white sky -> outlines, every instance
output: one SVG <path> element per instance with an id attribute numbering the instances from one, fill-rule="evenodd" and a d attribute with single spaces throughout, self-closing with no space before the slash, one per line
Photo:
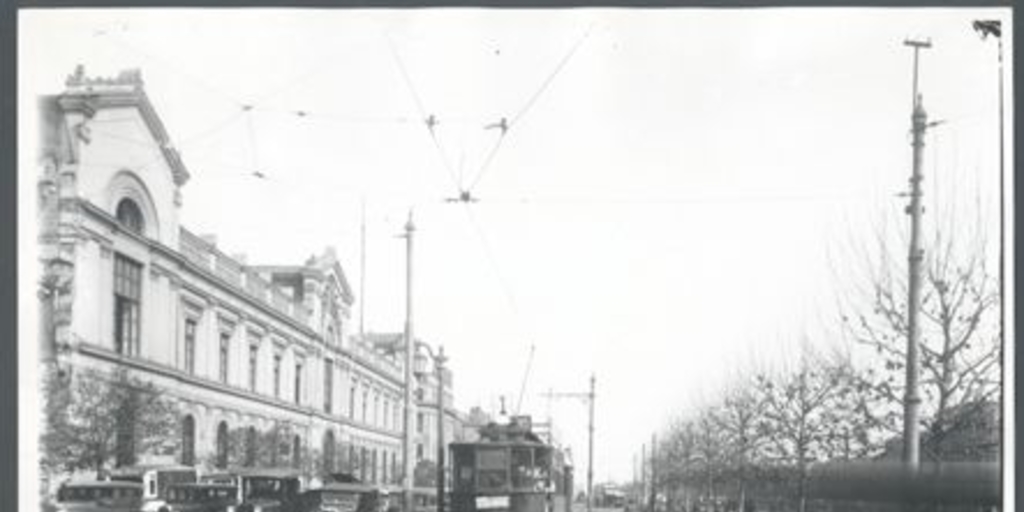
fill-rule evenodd
<path id="1" fill-rule="evenodd" d="M 444 345 L 455 371 L 457 404 L 496 410 L 500 394 L 516 403 L 532 344 L 536 349 L 521 408 L 541 420 L 550 412 L 576 456 L 580 486 L 585 479 L 586 407 L 575 400 L 546 404 L 545 390 L 584 392 L 591 371 L 598 376 L 596 479 L 632 477 L 634 455 L 655 430 L 752 364 L 778 361 L 804 333 L 816 344 L 835 340 L 836 277 L 854 265 L 838 248 L 873 236 L 869 224 L 886 215 L 898 218 L 910 165 L 911 50 L 901 44 L 906 37 L 930 37 L 935 46 L 922 54 L 920 86 L 930 118 L 949 121 L 930 132 L 925 153 L 926 197 L 982 197 L 990 230 L 998 220 L 998 114 L 996 42 L 980 40 L 969 24 L 980 17 L 1003 19 L 1008 93 L 1013 73 L 1009 10 L 866 10 L 862 9 L 640 10 L 617 9 L 531 10 L 106 10 L 21 11 L 21 97 L 58 92 L 78 62 L 92 75 L 112 76 L 125 67 L 141 67 L 148 92 L 192 174 L 184 193 L 183 224 L 194 232 L 215 232 L 225 253 L 247 252 L 249 263 L 300 263 L 329 244 L 337 247 L 350 281 L 358 290 L 360 199 L 367 203 L 366 312 L 368 330 L 401 331 L 404 317 L 404 245 L 397 238 L 410 205 L 416 209 L 415 320 L 418 337 Z M 501 118 L 516 119 L 473 192 L 482 201 L 469 207 L 447 203 L 461 172 L 466 187 L 475 180 L 499 133 L 482 127 Z M 401 66 L 425 111 L 441 120 L 435 132 L 452 174 L 433 146 Z M 542 91 L 541 87 L 576 43 L 579 48 Z M 239 115 L 239 104 L 256 104 L 254 113 Z"/>

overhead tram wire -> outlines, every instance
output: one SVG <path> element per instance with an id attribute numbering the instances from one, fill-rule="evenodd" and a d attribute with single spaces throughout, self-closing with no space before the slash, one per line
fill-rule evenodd
<path id="1" fill-rule="evenodd" d="M 440 121 L 436 118 L 434 114 L 428 114 L 424 106 L 422 99 L 418 93 L 405 65 L 393 41 L 389 35 L 385 33 L 385 37 L 392 55 L 399 69 L 407 88 L 412 96 L 417 109 L 429 133 L 431 139 L 453 184 L 461 194 L 463 189 L 461 184 L 457 178 L 447 157 L 437 138 L 434 128 Z"/>
<path id="2" fill-rule="evenodd" d="M 523 324 L 522 315 L 508 283 L 498 267 L 492 248 L 481 225 L 475 216 L 468 204 L 464 204 L 464 210 L 480 241 L 486 257 L 497 280 L 506 301 L 513 315 L 521 337 L 530 339 Z"/>
<path id="3" fill-rule="evenodd" d="M 553 70 L 546 78 L 518 112 L 509 120 L 502 118 L 500 122 L 501 132 L 498 139 L 486 158 L 476 176 L 467 190 L 471 191 L 475 188 L 489 168 L 508 131 L 517 125 L 522 118 L 532 107 L 543 93 L 572 58 L 594 29 L 592 23 L 580 38 L 570 49 Z"/>
<path id="4" fill-rule="evenodd" d="M 93 37 L 101 37 L 119 47 L 161 64 L 170 70 L 173 74 L 198 87 L 202 88 L 219 96 L 237 106 L 245 105 L 236 96 L 226 92 L 219 87 L 213 85 L 207 81 L 196 76 L 183 67 L 166 58 L 155 54 L 147 50 L 143 50 L 139 44 L 134 44 L 108 30 L 94 32 Z M 121 32 L 127 32 L 126 23 Z"/>

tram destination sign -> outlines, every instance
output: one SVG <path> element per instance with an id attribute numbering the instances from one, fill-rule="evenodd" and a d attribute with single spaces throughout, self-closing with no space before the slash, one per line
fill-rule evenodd
<path id="1" fill-rule="evenodd" d="M 510 507 L 510 498 L 507 496 L 477 496 L 475 502 L 477 510 L 502 509 L 506 509 Z"/>

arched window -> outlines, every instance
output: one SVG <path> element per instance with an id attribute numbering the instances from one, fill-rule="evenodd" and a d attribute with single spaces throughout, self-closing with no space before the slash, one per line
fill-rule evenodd
<path id="1" fill-rule="evenodd" d="M 216 441 L 216 465 L 218 468 L 225 469 L 228 465 L 228 448 L 229 444 L 228 435 L 228 426 L 226 422 L 223 421 L 218 425 Z"/>
<path id="2" fill-rule="evenodd" d="M 131 231 L 141 235 L 144 229 L 143 218 L 141 210 L 136 202 L 128 198 L 123 198 L 118 204 L 116 210 L 116 217 L 119 223 Z"/>
<path id="3" fill-rule="evenodd" d="M 335 464 L 335 442 L 334 435 L 332 430 L 328 430 L 324 435 L 323 446 L 324 468 L 325 473 L 329 474 L 334 472 Z"/>
<path id="4" fill-rule="evenodd" d="M 182 425 L 182 445 L 181 464 L 190 466 L 195 463 L 195 421 L 192 415 L 186 415 L 183 420 Z"/>
<path id="5" fill-rule="evenodd" d="M 244 465 L 248 467 L 254 466 L 256 462 L 257 448 L 257 433 L 254 426 L 250 426 L 246 432 L 246 445 Z"/>
<path id="6" fill-rule="evenodd" d="M 300 436 L 296 435 L 293 440 L 293 455 L 292 459 L 294 468 L 301 468 L 302 459 L 301 448 L 301 440 Z"/>

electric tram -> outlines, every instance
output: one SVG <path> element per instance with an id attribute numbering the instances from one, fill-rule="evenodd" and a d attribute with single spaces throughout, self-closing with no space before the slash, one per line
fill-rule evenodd
<path id="1" fill-rule="evenodd" d="M 508 425 L 490 424 L 480 429 L 480 440 L 476 442 L 451 443 L 450 447 L 453 463 L 451 505 L 452 512 L 570 512 L 572 491 L 572 471 L 563 452 L 544 442 L 532 431 L 530 418 L 526 416 L 513 417 Z"/>

